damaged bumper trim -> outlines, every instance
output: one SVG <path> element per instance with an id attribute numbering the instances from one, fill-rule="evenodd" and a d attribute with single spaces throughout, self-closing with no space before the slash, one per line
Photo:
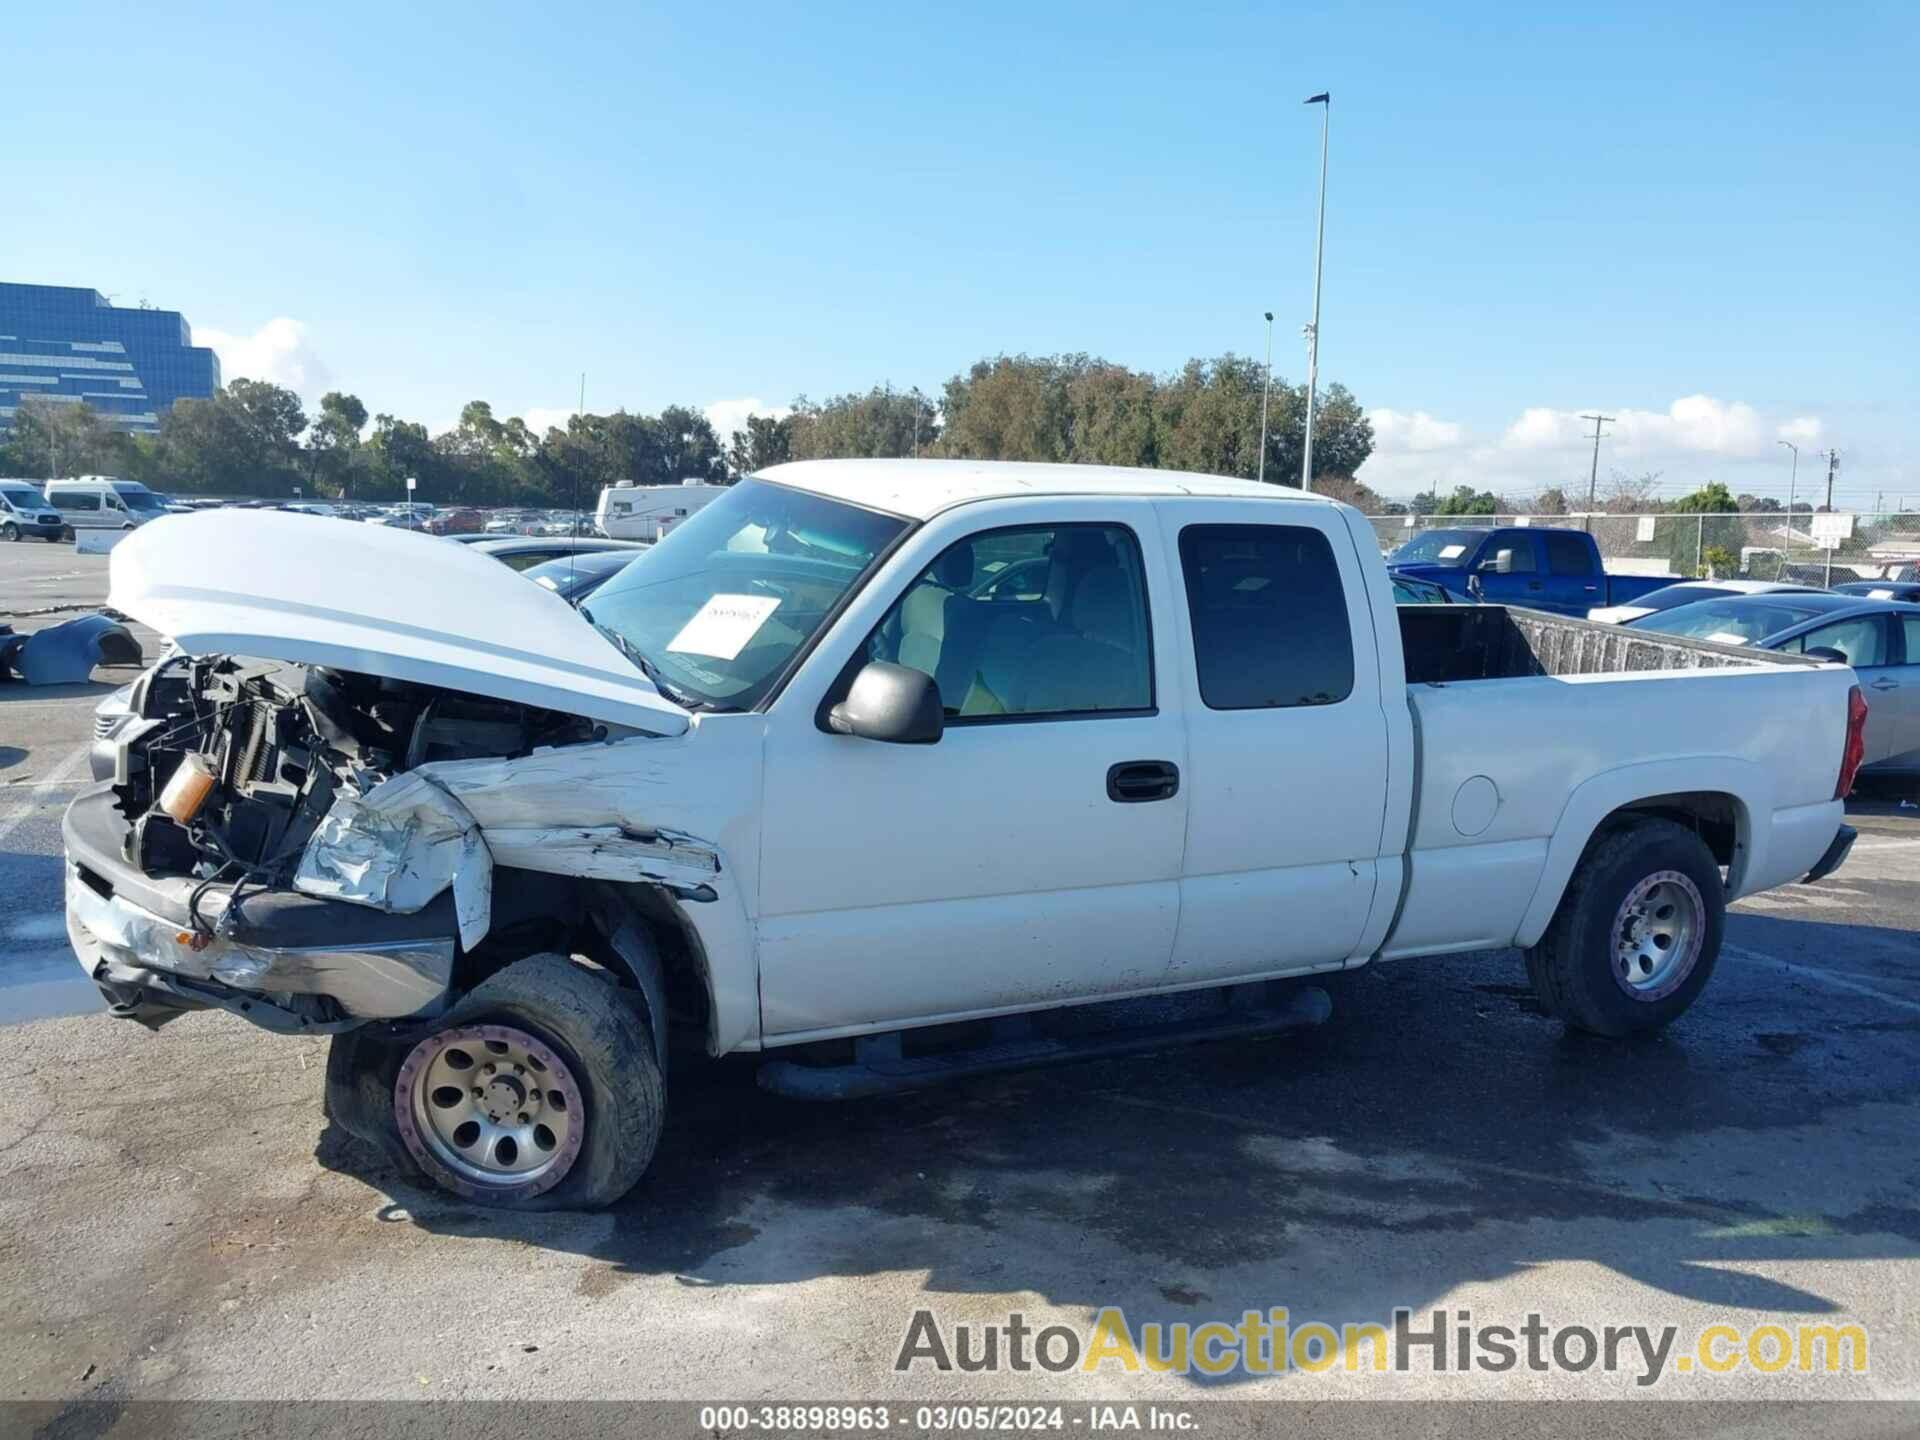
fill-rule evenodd
<path id="1" fill-rule="evenodd" d="M 453 939 L 414 939 L 344 948 L 322 947 L 270 948 L 215 937 L 198 949 L 178 939 L 188 931 L 117 896 L 101 896 L 69 866 L 66 891 L 68 930 L 80 965 L 97 983 L 128 987 L 140 985 L 143 972 L 156 972 L 186 982 L 182 988 L 192 994 L 194 980 L 266 995 L 285 994 L 329 996 L 349 1015 L 361 1019 L 388 1019 L 415 1015 L 443 1000 L 451 976 L 455 947 Z"/>

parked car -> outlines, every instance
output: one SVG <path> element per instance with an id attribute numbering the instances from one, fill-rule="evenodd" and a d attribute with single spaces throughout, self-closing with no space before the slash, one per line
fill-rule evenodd
<path id="1" fill-rule="evenodd" d="M 545 561 L 521 572 L 526 578 L 551 590 L 570 603 L 577 605 L 642 554 L 646 547 L 634 550 L 620 549 L 588 552 Z"/>
<path id="2" fill-rule="evenodd" d="M 46 482 L 44 500 L 59 512 L 68 530 L 95 529 L 130 530 L 169 513 L 159 497 L 142 484 L 111 477 L 90 476 L 74 479 L 57 479 Z"/>
<path id="3" fill-rule="evenodd" d="M 565 537 L 530 536 L 526 537 L 492 537 L 475 544 L 472 548 L 478 553 L 489 555 L 517 571 L 524 571 L 555 558 L 616 550 L 637 551 L 649 548 L 640 542 L 611 540 L 594 537 Z"/>
<path id="4" fill-rule="evenodd" d="M 1920 602 L 1920 579 L 1903 580 L 1859 581 L 1832 586 L 1833 593 L 1854 595 L 1864 599 L 1891 600 L 1906 603 Z"/>
<path id="5" fill-rule="evenodd" d="M 1047 1060 L 1316 1022 L 1330 1002 L 1299 978 L 1387 959 L 1521 946 L 1542 1004 L 1574 1027 L 1621 1036 L 1672 1022 L 1709 982 L 1729 900 L 1832 871 L 1852 844 L 1842 801 L 1860 757 L 1865 706 L 1846 666 L 1612 629 L 1497 605 L 1396 607 L 1365 518 L 1335 501 L 1240 480 L 1084 466 L 828 460 L 779 466 L 729 489 L 574 610 L 538 585 L 502 585 L 477 555 L 364 527 L 322 549 L 302 522 L 270 515 L 188 517 L 122 543 L 110 603 L 176 640 L 188 654 L 144 675 L 113 783 L 82 792 L 65 813 L 68 924 L 80 962 L 121 1016 L 156 1025 L 185 1009 L 221 1008 L 277 1032 L 332 1034 L 325 1095 L 334 1121 L 459 1196 L 512 1207 L 612 1202 L 646 1170 L 662 1128 L 669 1043 L 760 1057 L 762 1085 L 790 1097 L 837 1098 Z M 1092 1035 L 1050 1017 L 1063 1006 L 1179 991 L 1187 1019 Z M 1003 600 L 969 593 L 985 565 L 1045 557 L 1045 584 Z M 390 576 L 378 594 L 341 590 L 343 572 Z"/>
<path id="6" fill-rule="evenodd" d="M 1629 629 L 1843 661 L 1859 676 L 1869 708 L 1865 732 L 1865 770 L 1871 774 L 1920 773 L 1920 605 L 1828 592 L 1814 592 L 1702 601 L 1628 622 Z"/>
<path id="7" fill-rule="evenodd" d="M 1692 580 L 1670 584 L 1641 596 L 1633 603 L 1599 608 L 1590 612 L 1586 618 L 1601 623 L 1622 623 L 1664 610 L 1715 597 L 1775 593 L 1802 593 L 1817 592 L 1819 588 L 1782 582 L 1729 579 L 1725 580 Z"/>
<path id="8" fill-rule="evenodd" d="M 479 510 L 468 507 L 454 507 L 436 511 L 428 521 L 428 530 L 437 535 L 484 534 L 484 517 Z"/>
<path id="9" fill-rule="evenodd" d="M 68 532 L 66 522 L 56 508 L 50 504 L 33 482 L 22 479 L 0 479 L 0 540 L 15 542 L 30 536 L 50 541 L 61 540 Z"/>
<path id="10" fill-rule="evenodd" d="M 1593 609 L 1629 604 L 1673 582 L 1672 577 L 1607 574 L 1592 536 L 1584 531 L 1530 526 L 1487 529 L 1462 528 L 1427 530 L 1394 551 L 1388 562 L 1391 572 L 1427 580 L 1457 596 L 1584 617 Z"/>

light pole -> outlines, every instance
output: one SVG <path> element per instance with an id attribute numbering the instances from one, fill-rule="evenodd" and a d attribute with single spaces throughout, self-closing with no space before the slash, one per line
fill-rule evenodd
<path id="1" fill-rule="evenodd" d="M 1590 477 L 1589 499 L 1583 528 L 1590 532 L 1592 512 L 1594 508 L 1597 489 L 1597 462 L 1599 450 L 1599 443 L 1603 435 L 1601 427 L 1603 422 L 1611 422 L 1616 418 L 1599 414 L 1583 414 L 1580 418 L 1594 422 L 1594 446 Z"/>
<path id="2" fill-rule="evenodd" d="M 1316 239 L 1316 255 L 1312 319 L 1306 329 L 1308 348 L 1308 393 L 1306 407 L 1302 470 L 1302 490 L 1311 492 L 1313 437 L 1317 376 L 1317 361 L 1323 253 L 1328 141 L 1330 122 L 1330 92 L 1323 92 L 1302 102 L 1308 105 L 1319 104 L 1323 109 L 1322 157 Z"/>
<path id="3" fill-rule="evenodd" d="M 1266 328 L 1265 349 L 1266 353 L 1259 442 L 1258 481 L 1264 484 L 1264 471 L 1267 448 L 1269 403 L 1271 386 L 1271 360 L 1273 312 L 1264 312 Z"/>

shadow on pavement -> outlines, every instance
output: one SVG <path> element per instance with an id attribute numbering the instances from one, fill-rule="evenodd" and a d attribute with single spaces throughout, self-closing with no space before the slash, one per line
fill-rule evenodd
<path id="1" fill-rule="evenodd" d="M 1037 1291 L 1055 1303 L 1169 1318 L 1289 1304 L 1295 1317 L 1381 1321 L 1402 1303 L 1417 1309 L 1463 1284 L 1512 1276 L 1549 1261 L 1586 1261 L 1671 1295 L 1722 1307 L 1818 1316 L 1836 1308 L 1827 1297 L 1740 1268 L 1765 1261 L 1920 1256 L 1919 1157 L 1899 1141 L 1920 1088 L 1920 1015 L 1878 1013 L 1857 994 L 1781 985 L 1761 967 L 1725 960 L 1699 1007 L 1667 1034 L 1627 1045 L 1568 1033 L 1538 1010 L 1513 953 L 1377 966 L 1338 978 L 1335 1019 L 1317 1031 L 975 1082 L 916 1095 L 841 1105 L 809 1105 L 761 1093 L 746 1062 L 676 1066 L 666 1133 L 648 1176 L 610 1216 L 518 1215 L 474 1207 L 417 1187 L 337 1128 L 321 1139 L 320 1163 L 379 1182 L 395 1200 L 388 1217 L 437 1233 L 508 1237 L 605 1261 L 593 1284 L 609 1290 L 627 1276 L 672 1274 L 684 1285 L 778 1285 L 820 1277 L 925 1271 L 928 1297 Z"/>

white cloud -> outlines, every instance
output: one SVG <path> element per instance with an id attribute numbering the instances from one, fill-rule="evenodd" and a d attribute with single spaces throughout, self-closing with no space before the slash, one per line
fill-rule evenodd
<path id="1" fill-rule="evenodd" d="M 1592 455 L 1592 424 L 1581 411 L 1530 405 L 1504 426 L 1486 433 L 1415 410 L 1371 410 L 1377 446 L 1358 476 L 1382 495 L 1397 496 L 1464 485 L 1519 497 L 1554 485 L 1584 496 Z M 1610 415 L 1600 455 L 1601 481 L 1615 468 L 1637 474 L 1659 471 L 1676 491 L 1719 478 L 1735 489 L 1750 488 L 1766 494 L 1779 487 L 1777 439 L 1808 445 L 1826 432 L 1823 421 L 1815 416 L 1767 417 L 1746 403 L 1696 394 L 1675 399 L 1664 411 L 1605 406 L 1603 413 Z"/>
<path id="2" fill-rule="evenodd" d="M 758 397 L 718 400 L 705 407 L 705 414 L 723 447 L 728 443 L 734 431 L 744 429 L 748 416 L 756 415 L 780 419 L 792 413 L 791 406 L 770 405 Z"/>
<path id="3" fill-rule="evenodd" d="M 306 402 L 315 403 L 331 381 L 331 372 L 313 348 L 305 323 L 283 316 L 271 320 L 247 337 L 204 327 L 194 329 L 194 343 L 212 348 L 219 357 L 223 381 L 229 382 L 241 378 L 268 381 L 297 392 Z"/>
<path id="4" fill-rule="evenodd" d="M 1424 452 L 1449 449 L 1460 445 L 1465 437 L 1465 427 L 1459 423 L 1441 420 L 1424 411 L 1403 412 L 1380 407 L 1367 413 L 1374 432 L 1376 453 Z"/>
<path id="5" fill-rule="evenodd" d="M 536 438 L 543 438 L 549 428 L 557 428 L 565 431 L 576 410 L 571 407 L 535 407 L 522 412 L 521 418 Z"/>

